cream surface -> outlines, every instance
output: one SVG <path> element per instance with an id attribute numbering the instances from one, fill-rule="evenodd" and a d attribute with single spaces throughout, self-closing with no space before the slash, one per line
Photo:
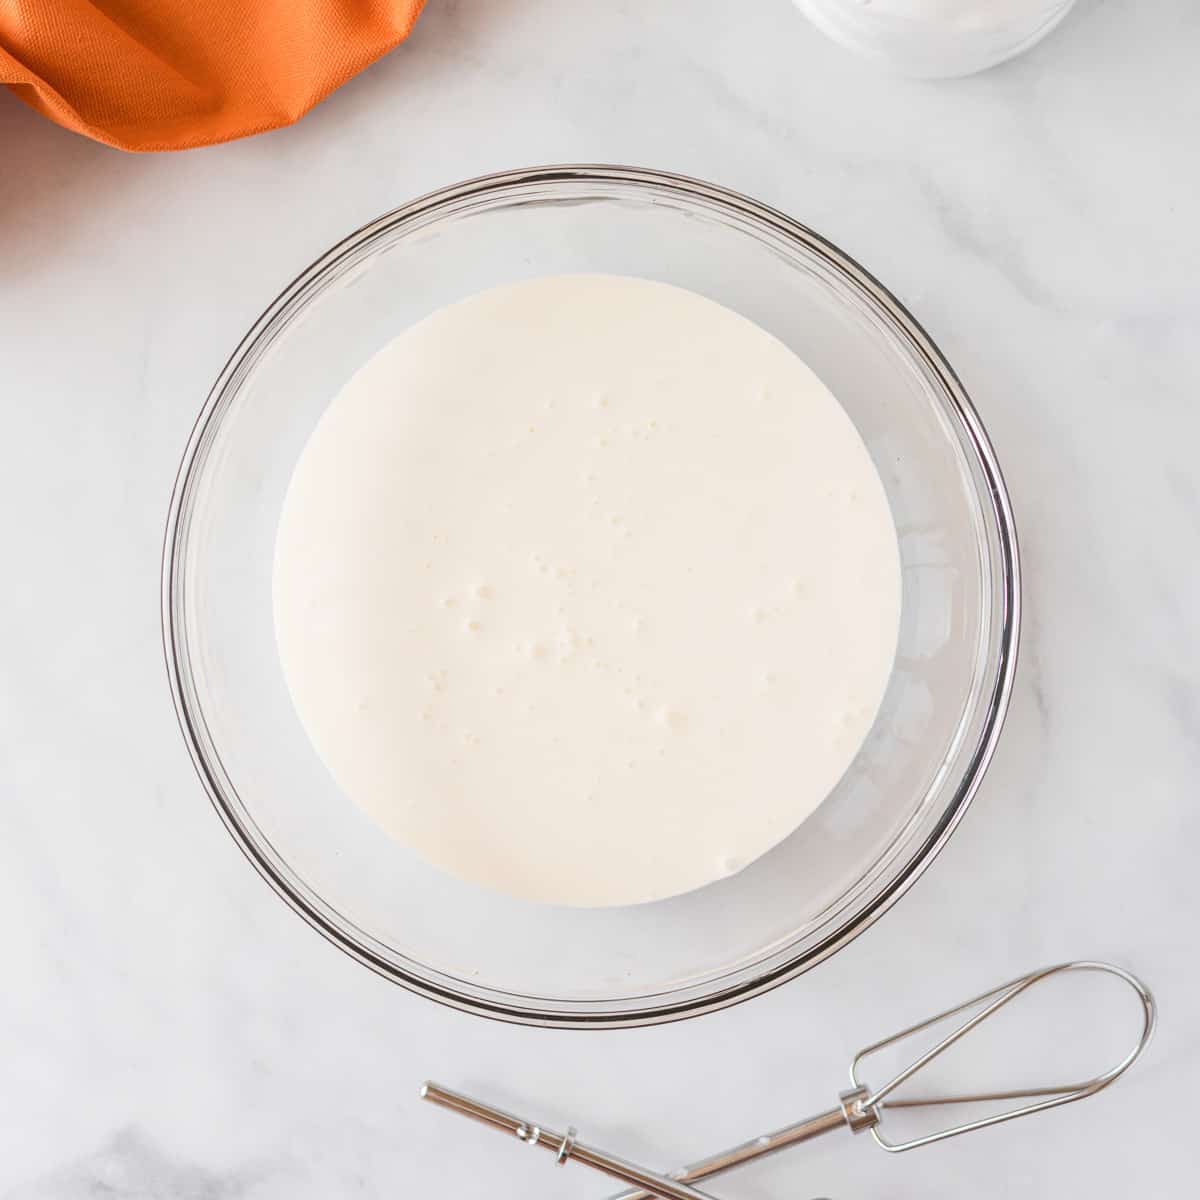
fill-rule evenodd
<path id="1" fill-rule="evenodd" d="M 298 461 L 279 525 L 273 585 L 280 659 L 300 718 L 339 786 L 393 836 L 457 876 L 533 901 L 577 905 L 625 905 L 677 894 L 735 872 L 790 834 L 836 785 L 871 727 L 890 674 L 899 627 L 900 577 L 896 536 L 881 481 L 847 414 L 798 356 L 754 324 L 701 296 L 663 284 L 624 277 L 580 275 L 539 278 L 490 290 L 435 313 L 398 337 L 352 378 L 328 409 Z"/>

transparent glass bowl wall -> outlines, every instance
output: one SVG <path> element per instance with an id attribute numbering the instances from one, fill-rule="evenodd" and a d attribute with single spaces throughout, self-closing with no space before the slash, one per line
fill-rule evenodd
<path id="1" fill-rule="evenodd" d="M 863 269 L 809 230 L 743 197 L 693 180 L 622 167 L 562 167 L 513 172 L 472 181 L 414 202 L 353 234 L 294 281 L 249 332 L 213 388 L 187 448 L 169 515 L 163 574 L 164 635 L 170 680 L 185 738 L 210 797 L 241 847 L 277 891 L 328 938 L 371 968 L 432 998 L 496 1017 L 551 1026 L 632 1025 L 690 1015 L 734 1002 L 803 971 L 844 944 L 894 901 L 942 846 L 974 792 L 999 732 L 1015 665 L 1019 596 L 1015 539 L 1005 490 L 984 433 L 949 365 L 912 319 Z M 273 544 L 281 503 L 297 455 L 328 402 L 356 368 L 402 329 L 447 303 L 502 281 L 579 270 L 644 276 L 691 288 L 739 311 L 786 342 L 821 375 L 853 418 L 881 473 L 898 527 L 903 566 L 903 611 L 897 665 L 875 729 L 835 793 L 782 845 L 734 877 L 672 900 L 624 909 L 582 910 L 531 905 L 492 894 L 444 875 L 386 837 L 332 783 L 294 714 L 276 656 L 270 597 Z"/>
<path id="2" fill-rule="evenodd" d="M 828 37 L 879 65 L 916 78 L 947 78 L 964 76 L 984 70 L 1023 53 L 1054 31 L 1070 12 L 1076 0 L 990 0 L 986 3 L 944 5 L 908 4 L 872 4 L 867 0 L 794 0 L 803 13 Z"/>

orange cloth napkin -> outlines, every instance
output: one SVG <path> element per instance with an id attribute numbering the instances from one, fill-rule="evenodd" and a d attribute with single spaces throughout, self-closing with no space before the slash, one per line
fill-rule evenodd
<path id="1" fill-rule="evenodd" d="M 398 44 L 411 30 L 425 0 L 0 0 L 0 79 L 25 103 L 65 127 L 120 149 L 139 151 L 183 149 L 257 133 L 293 122 L 340 85 Z"/>

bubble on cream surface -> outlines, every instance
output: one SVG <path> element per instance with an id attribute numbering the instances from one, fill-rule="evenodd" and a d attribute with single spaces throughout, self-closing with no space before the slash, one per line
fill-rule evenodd
<path id="1" fill-rule="evenodd" d="M 577 274 L 530 280 L 493 289 L 436 312 L 395 339 L 350 380 L 325 413 L 299 459 L 281 514 L 274 569 L 275 622 L 282 666 L 300 719 L 337 784 L 392 836 L 455 875 L 532 901 L 577 905 L 626 905 L 682 893 L 737 872 L 791 833 L 833 789 L 869 732 L 887 684 L 897 641 L 901 582 L 896 537 L 881 480 L 850 419 L 795 353 L 751 322 L 697 294 L 643 279 Z"/>

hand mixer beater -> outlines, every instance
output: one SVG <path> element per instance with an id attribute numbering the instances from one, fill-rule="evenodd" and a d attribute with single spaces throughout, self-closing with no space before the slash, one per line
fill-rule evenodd
<path id="1" fill-rule="evenodd" d="M 647 1200 L 655 1196 L 670 1200 L 712 1200 L 692 1184 L 838 1129 L 869 1133 L 877 1145 L 890 1152 L 905 1151 L 1087 1098 L 1109 1086 L 1138 1059 L 1151 1039 L 1156 1019 L 1155 1001 L 1143 982 L 1121 968 L 1103 962 L 1073 961 L 1033 971 L 867 1046 L 853 1057 L 850 1068 L 851 1088 L 839 1095 L 837 1105 L 815 1116 L 758 1137 L 690 1165 L 670 1175 L 659 1174 L 579 1141 L 573 1127 L 561 1134 L 430 1082 L 421 1087 L 422 1098 L 514 1136 L 526 1144 L 551 1150 L 560 1166 L 571 1159 L 634 1186 L 611 1200 Z M 1000 1010 L 1043 981 L 1068 972 L 1101 973 L 1118 978 L 1133 990 L 1141 1006 L 1141 1027 L 1134 1045 L 1114 1066 L 1084 1082 L 957 1095 L 901 1097 L 895 1094 L 907 1081 Z M 1011 1101 L 1015 1106 L 974 1119 L 967 1119 L 922 1135 L 896 1141 L 884 1137 L 886 1111 L 904 1108 L 973 1105 Z M 860 1067 L 869 1058 L 964 1013 L 969 1016 L 880 1087 L 872 1088 L 860 1079 Z"/>

